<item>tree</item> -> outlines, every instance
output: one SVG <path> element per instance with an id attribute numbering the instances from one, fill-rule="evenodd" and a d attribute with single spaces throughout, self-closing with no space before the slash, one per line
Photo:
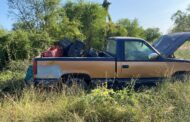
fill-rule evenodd
<path id="1" fill-rule="evenodd" d="M 49 36 L 54 40 L 59 40 L 65 37 L 73 39 L 74 38 L 80 38 L 80 39 L 84 38 L 83 34 L 81 33 L 79 29 L 79 25 L 78 21 L 70 21 L 68 17 L 66 15 L 64 8 L 61 7 L 60 0 L 8 0 L 10 10 L 12 10 L 11 12 L 17 20 L 17 22 L 12 26 L 14 26 L 13 30 L 21 29 L 32 32 L 36 33 L 36 32 L 40 33 L 43 31 L 44 33 L 48 33 Z"/>
<path id="2" fill-rule="evenodd" d="M 47 23 L 47 16 L 49 16 L 57 12 L 58 9 L 59 11 L 60 0 L 8 0 L 8 4 L 10 9 L 10 14 L 13 15 L 13 19 L 14 18 L 23 26 L 20 26 L 25 28 L 23 29 L 43 29 L 43 28 Z"/>
<path id="3" fill-rule="evenodd" d="M 7 31 L 2 28 L 0 28 L 0 37 L 4 36 L 7 32 L 5 32 Z"/>
<path id="4" fill-rule="evenodd" d="M 128 36 L 134 37 L 138 37 L 145 38 L 145 36 L 144 29 L 140 26 L 139 25 L 138 20 L 136 19 L 130 21 L 129 19 L 123 19 L 119 20 L 117 24 L 123 27 L 125 27 L 128 33 Z"/>
<path id="5" fill-rule="evenodd" d="M 53 39 L 51 38 L 47 32 L 41 31 L 43 32 L 38 33 L 40 32 L 33 32 L 29 34 L 28 35 L 29 41 L 30 39 L 29 43 L 30 47 L 28 50 L 29 50 L 28 54 L 29 53 L 28 55 L 30 56 L 30 58 L 37 56 L 39 56 L 41 52 L 42 52 L 46 49 L 53 43 Z"/>
<path id="6" fill-rule="evenodd" d="M 145 35 L 146 39 L 148 42 L 152 42 L 157 39 L 161 36 L 161 34 L 159 30 L 159 28 L 149 28 L 145 30 Z"/>
<path id="7" fill-rule="evenodd" d="M 106 20 L 105 21 L 106 16 L 106 12 L 104 8 L 98 4 L 94 3 L 86 3 L 82 2 L 76 3 L 69 2 L 64 6 L 65 12 L 70 21 L 72 21 L 79 22 L 81 26 L 79 28 L 84 35 L 85 37 L 85 41 L 88 46 L 88 48 L 92 47 L 101 48 L 103 45 L 104 38 L 105 34 Z"/>
<path id="8" fill-rule="evenodd" d="M 1 70 L 5 63 L 5 54 L 3 50 L 3 47 L 6 46 L 2 43 L 4 42 L 3 37 L 8 33 L 2 28 L 0 28 L 0 68 Z"/>
<path id="9" fill-rule="evenodd" d="M 84 34 L 81 32 L 80 27 L 81 26 L 79 21 L 71 20 L 67 17 L 65 12 L 63 11 L 59 13 L 61 13 L 62 14 L 58 16 L 53 18 L 54 17 L 50 17 L 48 21 L 48 24 L 46 24 L 45 29 L 45 31 L 49 34 L 51 38 L 55 40 L 59 40 L 64 38 L 75 39 L 84 39 Z M 53 14 L 52 16 L 54 16 Z"/>
<path id="10" fill-rule="evenodd" d="M 183 12 L 179 10 L 174 14 L 173 15 L 171 18 L 172 19 L 174 23 L 174 27 L 172 28 L 172 32 L 189 32 L 190 30 L 190 5 L 185 12 Z"/>
<path id="11" fill-rule="evenodd" d="M 115 23 L 109 22 L 111 23 L 107 23 L 108 28 L 109 28 L 107 33 L 107 37 L 118 36 L 127 36 L 128 34 L 127 30 L 125 29 L 126 28 Z"/>

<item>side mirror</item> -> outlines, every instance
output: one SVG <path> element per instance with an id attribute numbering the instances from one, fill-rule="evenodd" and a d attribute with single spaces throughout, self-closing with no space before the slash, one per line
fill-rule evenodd
<path id="1" fill-rule="evenodd" d="M 156 53 L 152 53 L 148 56 L 149 60 L 154 60 L 158 58 L 160 56 Z"/>

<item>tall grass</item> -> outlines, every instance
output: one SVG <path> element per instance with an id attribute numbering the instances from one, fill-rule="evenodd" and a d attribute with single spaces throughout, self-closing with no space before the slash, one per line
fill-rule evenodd
<path id="1" fill-rule="evenodd" d="M 117 91 L 110 90 L 103 87 L 98 88 L 93 90 L 89 93 L 85 92 L 79 88 L 74 87 L 68 88 L 58 92 L 53 90 L 52 91 L 39 89 L 32 87 L 19 89 L 20 91 L 10 93 L 1 91 L 0 108 L 0 121 L 6 122 L 13 121 L 24 121 L 28 122 L 33 121 L 42 121 L 46 122 L 63 121 L 72 121 L 76 122 L 81 121 L 81 122 L 86 121 L 168 121 L 190 121 L 190 84 L 189 80 L 183 82 L 177 81 L 173 83 L 166 80 L 165 82 L 155 87 L 144 89 L 140 91 L 136 91 L 127 88 L 123 90 Z"/>

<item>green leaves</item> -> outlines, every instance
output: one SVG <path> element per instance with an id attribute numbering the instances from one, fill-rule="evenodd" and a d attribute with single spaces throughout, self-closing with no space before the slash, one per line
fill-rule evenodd
<path id="1" fill-rule="evenodd" d="M 30 44 L 29 46 L 29 41 L 27 33 L 21 30 L 18 30 L 13 32 L 12 33 L 7 35 L 2 38 L 3 41 L 0 44 L 1 44 L 3 48 L 1 49 L 5 54 L 6 56 L 7 54 L 7 57 L 3 57 L 9 60 L 22 59 L 27 59 L 29 58 L 28 51 L 29 53 Z"/>
<path id="2" fill-rule="evenodd" d="M 152 42 L 159 38 L 161 35 L 160 30 L 159 32 L 159 28 L 147 28 L 145 31 L 145 35 L 146 39 L 148 42 Z"/>
<path id="3" fill-rule="evenodd" d="M 118 25 L 122 26 L 123 28 L 124 26 L 128 33 L 128 36 L 134 37 L 138 37 L 145 38 L 144 31 L 144 30 L 139 24 L 137 19 L 132 20 L 126 19 L 122 19 L 118 21 Z"/>
<path id="4" fill-rule="evenodd" d="M 174 32 L 189 32 L 190 30 L 190 5 L 185 12 L 183 12 L 180 10 L 179 10 L 174 14 L 173 15 L 171 18 L 173 20 L 174 24 L 174 26 L 171 31 Z"/>
<path id="5" fill-rule="evenodd" d="M 69 2 L 62 8 L 64 8 L 68 18 L 72 21 L 76 21 L 80 23 L 79 29 L 84 36 L 85 37 L 85 41 L 89 47 L 93 47 L 100 48 L 102 47 L 102 44 L 101 44 L 104 40 L 105 31 L 106 23 L 106 11 L 100 5 L 93 3 L 89 3 L 85 2 L 75 3 Z"/>
<path id="6" fill-rule="evenodd" d="M 99 4 L 91 2 L 86 2 L 82 0 L 76 2 L 68 1 L 65 5 L 61 5 L 61 0 L 8 0 L 9 8 L 11 12 L 10 15 L 18 21 L 13 25 L 13 30 L 8 34 L 2 30 L 0 30 L 0 62 L 1 66 L 12 60 L 17 60 L 30 59 L 40 54 L 44 50 L 48 48 L 52 43 L 54 41 L 60 40 L 64 38 L 67 38 L 72 40 L 77 39 L 83 40 L 89 48 L 93 47 L 97 49 L 103 49 L 106 45 L 106 38 L 114 36 L 127 36 L 138 37 L 146 39 L 149 41 L 155 40 L 160 34 L 159 29 L 155 28 L 152 28 L 145 30 L 140 26 L 137 19 L 132 20 L 126 19 L 122 19 L 115 23 L 111 21 L 111 16 L 109 21 L 107 23 L 107 16 L 110 16 L 108 11 L 110 3 L 106 0 L 104 0 L 104 4 L 103 6 Z"/>
<path id="7" fill-rule="evenodd" d="M 5 67 L 5 65 L 9 62 L 13 60 L 21 60 L 30 59 L 34 57 L 39 55 L 40 53 L 41 52 L 49 46 L 52 42 L 51 38 L 50 38 L 48 33 L 44 32 L 38 33 L 40 32 L 31 31 L 30 33 L 26 31 L 22 30 L 15 30 L 17 31 L 12 31 L 12 32 L 0 38 L 0 68 Z"/>

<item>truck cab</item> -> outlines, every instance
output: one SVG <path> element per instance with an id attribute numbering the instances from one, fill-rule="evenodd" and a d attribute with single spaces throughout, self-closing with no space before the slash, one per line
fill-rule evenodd
<path id="1" fill-rule="evenodd" d="M 161 54 L 153 47 L 148 43 L 142 39 L 137 38 L 123 37 L 113 37 L 109 39 L 107 47 L 107 52 L 111 53 L 115 58 L 116 62 L 116 77 L 120 79 L 120 80 L 124 80 L 126 81 L 132 79 L 144 79 L 145 81 L 154 80 L 155 80 L 166 77 L 167 75 L 171 75 L 167 66 L 168 64 L 166 60 L 168 59 L 164 58 L 163 58 Z"/>

